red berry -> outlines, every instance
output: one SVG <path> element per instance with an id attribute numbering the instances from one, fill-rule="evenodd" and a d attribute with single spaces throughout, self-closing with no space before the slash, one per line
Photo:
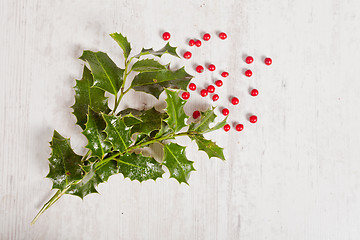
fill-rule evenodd
<path id="1" fill-rule="evenodd" d="M 188 92 L 183 92 L 182 94 L 182 98 L 186 100 L 189 99 L 190 95 L 190 93 Z"/>
<path id="2" fill-rule="evenodd" d="M 190 83 L 189 88 L 190 90 L 195 91 L 196 89 L 196 85 L 194 83 Z"/>
<path id="3" fill-rule="evenodd" d="M 216 68 L 215 65 L 211 64 L 208 66 L 208 69 L 211 71 L 215 71 Z"/>
<path id="4" fill-rule="evenodd" d="M 184 58 L 186 59 L 190 59 L 192 55 L 191 52 L 188 51 L 184 53 Z"/>
<path id="5" fill-rule="evenodd" d="M 257 96 L 258 94 L 258 90 L 257 89 L 253 89 L 251 92 L 251 96 Z"/>
<path id="6" fill-rule="evenodd" d="M 256 123 L 257 121 L 257 116 L 253 115 L 251 117 L 250 115 L 249 121 L 252 123 Z"/>
<path id="7" fill-rule="evenodd" d="M 272 63 L 272 59 L 270 58 L 265 58 L 265 61 L 264 61 L 266 65 L 271 65 Z"/>
<path id="8" fill-rule="evenodd" d="M 227 124 L 223 127 L 224 129 L 224 131 L 228 132 L 230 129 L 231 128 L 229 124 Z"/>
<path id="9" fill-rule="evenodd" d="M 251 77 L 252 75 L 252 71 L 251 70 L 247 70 L 246 69 L 245 74 L 247 77 Z"/>
<path id="10" fill-rule="evenodd" d="M 199 111 L 194 111 L 193 114 L 193 118 L 196 119 L 201 115 Z"/>
<path id="11" fill-rule="evenodd" d="M 202 89 L 200 93 L 202 97 L 206 97 L 208 95 L 208 91 L 206 89 Z"/>
<path id="12" fill-rule="evenodd" d="M 203 35 L 203 39 L 206 41 L 210 40 L 211 37 L 209 33 L 207 33 Z"/>
<path id="13" fill-rule="evenodd" d="M 242 131 L 244 127 L 243 124 L 237 124 L 235 128 L 236 128 L 237 131 Z"/>
<path id="14" fill-rule="evenodd" d="M 222 71 L 221 76 L 225 78 L 226 77 L 228 77 L 229 73 L 227 72 L 223 72 Z"/>
<path id="15" fill-rule="evenodd" d="M 168 32 L 164 32 L 162 37 L 164 37 L 162 38 L 166 41 L 170 39 L 170 33 Z"/>
<path id="16" fill-rule="evenodd" d="M 218 100 L 219 99 L 219 95 L 218 94 L 214 94 L 212 97 L 212 99 L 214 102 Z"/>
<path id="17" fill-rule="evenodd" d="M 221 87 L 223 84 L 222 80 L 217 80 L 215 83 L 215 84 L 217 87 Z"/>
<path id="18" fill-rule="evenodd" d="M 229 114 L 229 110 L 226 108 L 225 107 L 222 111 L 222 113 L 225 117 L 226 116 Z"/>
<path id="19" fill-rule="evenodd" d="M 233 105 L 237 105 L 239 103 L 239 99 L 237 97 L 233 97 L 231 101 Z"/>
<path id="20" fill-rule="evenodd" d="M 253 57 L 252 56 L 248 56 L 245 61 L 246 61 L 247 64 L 251 64 L 253 61 Z"/>
<path id="21" fill-rule="evenodd" d="M 198 73 L 202 73 L 204 70 L 204 68 L 200 65 L 199 64 L 196 68 L 196 70 Z"/>
<path id="22" fill-rule="evenodd" d="M 207 91 L 210 93 L 214 93 L 215 91 L 215 87 L 213 85 L 209 85 L 207 88 Z"/>
<path id="23" fill-rule="evenodd" d="M 194 46 L 195 45 L 195 41 L 192 39 L 190 40 L 189 41 L 189 46 Z"/>
<path id="24" fill-rule="evenodd" d="M 219 38 L 223 40 L 225 40 L 227 38 L 227 34 L 223 32 L 222 31 L 219 35 Z"/>
<path id="25" fill-rule="evenodd" d="M 201 42 L 200 40 L 196 40 L 195 43 L 196 46 L 199 47 L 200 47 L 202 43 Z"/>

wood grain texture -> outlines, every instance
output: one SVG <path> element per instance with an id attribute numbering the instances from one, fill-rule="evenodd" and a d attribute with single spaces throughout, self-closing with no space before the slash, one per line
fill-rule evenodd
<path id="1" fill-rule="evenodd" d="M 356 240 L 360 238 L 360 142 L 359 56 L 360 52 L 360 2 L 356 0 L 302 1 L 254 0 L 196 1 L 127 0 L 89 1 L 1 0 L 0 5 L 0 80 L 0 239 L 128 239 L 132 240 L 155 239 L 233 239 L 260 240 L 267 239 Z M 192 75 L 196 64 L 214 63 L 220 70 L 228 70 L 230 74 L 219 94 L 218 106 L 229 106 L 228 97 L 234 95 L 240 97 L 240 107 L 230 107 L 230 122 L 244 122 L 245 128 L 241 134 L 232 131 L 226 134 L 220 131 L 210 136 L 225 148 L 226 163 L 216 159 L 208 160 L 205 152 L 198 152 L 194 143 L 190 144 L 187 155 L 195 161 L 196 172 L 190 178 L 190 186 L 180 185 L 166 173 L 164 179 L 142 183 L 129 181 L 118 174 L 99 187 L 100 195 L 90 195 L 83 200 L 73 196 L 66 196 L 45 213 L 33 227 L 29 223 L 41 207 L 51 196 L 51 181 L 44 178 L 48 171 L 47 159 L 50 153 L 48 145 L 53 129 L 70 138 L 77 153 L 84 153 L 83 147 L 86 142 L 69 107 L 74 103 L 72 87 L 81 76 L 82 63 L 78 58 L 84 49 L 105 51 L 118 62 L 122 59 L 121 50 L 107 34 L 118 31 L 127 36 L 135 52 L 144 47 L 160 48 L 164 43 L 160 38 L 164 29 L 172 33 L 171 44 L 179 46 L 179 54 L 188 49 L 186 42 L 191 38 L 199 38 L 203 32 L 210 32 L 214 38 L 200 48 L 192 48 L 193 58 L 186 62 L 186 68 Z M 124 100 L 123 108 L 134 102 L 136 108 L 157 104 L 153 97 L 131 92 Z M 199 107 L 204 109 L 210 100 L 204 100 L 195 93 L 186 110 L 188 114 Z M 249 54 L 254 57 L 253 77 L 246 80 L 242 73 L 247 68 L 243 57 Z M 195 78 L 199 88 L 218 78 L 218 73 L 205 73 Z M 246 119 L 251 112 L 259 115 L 259 123 L 251 126 Z M 226 41 L 219 40 L 214 34 L 219 31 L 226 31 L 229 37 Z M 273 65 L 269 68 L 261 62 L 265 56 L 273 57 Z M 248 92 L 254 86 L 261 92 L 257 98 L 250 97 Z M 185 61 L 175 61 L 172 68 L 180 67 Z M 161 61 L 168 62 L 173 58 L 165 57 Z"/>

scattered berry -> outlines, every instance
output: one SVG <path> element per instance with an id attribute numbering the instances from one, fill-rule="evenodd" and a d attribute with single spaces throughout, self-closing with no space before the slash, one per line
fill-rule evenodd
<path id="1" fill-rule="evenodd" d="M 200 65 L 199 64 L 196 68 L 196 70 L 198 73 L 202 73 L 204 70 L 204 68 Z"/>
<path id="2" fill-rule="evenodd" d="M 225 78 L 226 77 L 228 77 L 229 73 L 227 72 L 223 72 L 222 71 L 221 76 Z"/>
<path id="3" fill-rule="evenodd" d="M 219 35 L 219 38 L 223 40 L 225 40 L 227 38 L 227 34 L 223 32 L 222 31 Z"/>
<path id="4" fill-rule="evenodd" d="M 196 40 L 195 43 L 196 46 L 199 47 L 200 47 L 202 43 L 201 42 L 200 40 Z"/>
<path id="5" fill-rule="evenodd" d="M 214 93 L 215 91 L 215 87 L 213 85 L 209 85 L 207 88 L 207 91 L 210 93 Z"/>
<path id="6" fill-rule="evenodd" d="M 224 129 L 224 131 L 228 132 L 230 129 L 231 128 L 229 124 L 227 124 L 223 127 Z"/>
<path id="7" fill-rule="evenodd" d="M 222 80 L 217 80 L 215 83 L 215 84 L 217 87 L 221 87 L 223 84 Z"/>
<path id="8" fill-rule="evenodd" d="M 258 94 L 258 90 L 257 89 L 253 89 L 251 92 L 251 96 L 257 96 Z"/>
<path id="9" fill-rule="evenodd" d="M 246 60 L 245 60 L 247 64 L 251 64 L 253 61 L 254 60 L 252 56 L 250 56 L 246 57 Z"/>
<path id="10" fill-rule="evenodd" d="M 191 52 L 188 51 L 184 53 L 184 58 L 186 59 L 190 59 L 192 55 Z"/>
<path id="11" fill-rule="evenodd" d="M 243 124 L 237 124 L 235 128 L 236 128 L 236 131 L 240 131 L 239 132 L 243 130 L 244 127 Z"/>
<path id="12" fill-rule="evenodd" d="M 193 114 L 193 118 L 196 119 L 201 115 L 199 111 L 194 111 Z"/>
<path id="13" fill-rule="evenodd" d="M 222 113 L 225 117 L 226 116 L 229 114 L 229 110 L 226 108 L 225 107 L 222 111 Z"/>
<path id="14" fill-rule="evenodd" d="M 200 93 L 202 97 L 206 97 L 208 95 L 208 91 L 206 89 L 202 89 Z"/>
<path id="15" fill-rule="evenodd" d="M 206 41 L 210 40 L 211 37 L 209 33 L 207 33 L 203 35 L 203 39 Z"/>
<path id="16" fill-rule="evenodd" d="M 189 46 L 194 46 L 195 45 L 195 41 L 192 39 L 190 40 L 189 41 Z"/>
<path id="17" fill-rule="evenodd" d="M 252 75 L 252 71 L 251 70 L 247 70 L 246 69 L 245 74 L 247 77 L 251 77 Z"/>
<path id="18" fill-rule="evenodd" d="M 190 93 L 188 92 L 183 92 L 182 94 L 182 98 L 185 100 L 189 99 L 190 95 Z"/>
<path id="19" fill-rule="evenodd" d="M 265 58 L 265 61 L 264 61 L 266 65 L 271 65 L 272 63 L 272 59 L 270 58 Z"/>
<path id="20" fill-rule="evenodd" d="M 192 83 L 189 84 L 189 89 L 193 91 L 197 90 L 196 89 L 196 84 Z"/>
<path id="21" fill-rule="evenodd" d="M 249 121 L 252 123 L 256 123 L 257 121 L 257 116 L 253 115 L 251 117 L 250 115 Z"/>
<path id="22" fill-rule="evenodd" d="M 219 95 L 218 94 L 214 94 L 212 97 L 212 99 L 214 102 L 218 100 L 219 99 Z"/>
<path id="23" fill-rule="evenodd" d="M 215 65 L 211 64 L 208 66 L 208 69 L 211 71 L 215 71 L 216 68 Z"/>
<path id="24" fill-rule="evenodd" d="M 239 99 L 237 97 L 233 97 L 231 101 L 233 105 L 237 105 L 239 103 Z"/>
<path id="25" fill-rule="evenodd" d="M 162 38 L 166 41 L 170 39 L 170 33 L 168 32 L 164 32 L 162 37 L 164 37 Z"/>

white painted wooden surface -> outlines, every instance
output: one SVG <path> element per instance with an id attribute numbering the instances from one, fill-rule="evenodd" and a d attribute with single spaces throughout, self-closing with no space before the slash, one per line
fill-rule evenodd
<path id="1" fill-rule="evenodd" d="M 360 45 L 360 1 L 356 0 L 268 0 L 184 1 L 136 0 L 79 1 L 1 0 L 0 5 L 0 80 L 0 239 L 220 239 L 241 239 L 252 240 L 275 239 L 293 240 L 360 239 L 360 96 L 360 69 L 359 65 Z M 230 123 L 237 120 L 245 123 L 244 133 L 220 131 L 210 136 L 225 148 L 226 164 L 216 159 L 210 160 L 191 143 L 187 155 L 194 159 L 197 171 L 190 177 L 190 186 L 180 185 L 166 174 L 165 179 L 138 184 L 118 175 L 99 187 L 100 195 L 91 195 L 82 200 L 73 196 L 66 196 L 44 214 L 34 226 L 30 226 L 30 221 L 41 207 L 52 195 L 50 180 L 44 178 L 48 171 L 47 159 L 50 152 L 48 145 L 53 129 L 72 139 L 72 144 L 78 153 L 83 153 L 82 147 L 86 141 L 74 124 L 75 119 L 68 107 L 72 105 L 74 80 L 81 77 L 82 63 L 78 58 L 83 49 L 107 51 L 116 61 L 121 59 L 121 51 L 107 34 L 118 30 L 127 35 L 135 51 L 148 47 L 160 48 L 164 43 L 159 36 L 164 29 L 172 33 L 171 44 L 179 46 L 179 52 L 185 51 L 187 38 L 198 37 L 204 30 L 214 35 L 218 30 L 226 31 L 230 37 L 223 42 L 216 37 L 198 49 L 193 48 L 194 58 L 186 64 L 186 69 L 194 75 L 193 64 L 211 61 L 220 69 L 227 69 L 231 75 L 221 91 L 220 107 L 228 104 L 225 97 L 234 94 L 240 96 L 241 104 L 237 109 L 231 107 Z M 254 56 L 254 78 L 245 80 L 242 73 L 245 68 L 243 56 L 249 54 Z M 137 107 L 154 104 L 154 98 L 140 94 L 140 101 L 132 92 L 126 99 L 130 105 L 135 98 Z M 246 115 L 252 112 L 258 113 L 259 122 L 253 127 L 246 121 Z M 197 95 L 187 109 L 190 114 L 198 103 L 204 108 L 204 101 Z M 200 87 L 217 75 L 208 74 L 195 79 Z M 248 89 L 254 85 L 261 91 L 257 99 L 248 96 Z M 270 68 L 259 62 L 265 56 L 272 56 L 274 63 Z M 182 62 L 177 61 L 173 66 L 178 67 Z"/>

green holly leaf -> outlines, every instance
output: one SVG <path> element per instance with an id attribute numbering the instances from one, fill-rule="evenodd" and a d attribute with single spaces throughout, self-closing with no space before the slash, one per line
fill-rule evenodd
<path id="1" fill-rule="evenodd" d="M 127 177 L 133 180 L 137 180 L 140 182 L 151 179 L 155 180 L 163 175 L 164 171 L 162 168 L 161 164 L 157 162 L 154 158 L 150 157 L 146 157 L 141 154 L 131 153 L 133 154 L 126 154 L 116 159 L 118 162 L 119 172 L 123 174 L 125 178 Z"/>
<path id="2" fill-rule="evenodd" d="M 123 152 L 130 146 L 132 142 L 130 132 L 130 128 L 126 126 L 123 118 L 104 114 L 102 114 L 103 117 L 106 123 L 106 126 L 105 131 L 107 135 L 107 139 L 106 140 L 110 142 L 115 150 L 118 151 Z"/>
<path id="3" fill-rule="evenodd" d="M 88 144 L 85 146 L 92 151 L 91 152 L 92 156 L 96 156 L 102 160 L 105 154 L 110 152 L 112 146 L 110 142 L 106 141 L 106 135 L 103 130 L 105 129 L 106 124 L 104 120 L 101 115 L 95 112 L 90 108 L 89 108 L 88 112 L 88 116 L 85 131 L 84 129 L 83 133 L 86 137 L 88 140 Z"/>
<path id="4" fill-rule="evenodd" d="M 46 177 L 51 179 L 53 183 L 53 188 L 64 190 L 68 184 L 70 184 L 78 180 L 82 179 L 81 170 L 80 166 L 82 157 L 76 154 L 72 149 L 70 145 L 70 140 L 63 137 L 56 131 L 54 131 L 52 139 L 49 146 L 53 149 L 49 160 L 49 165 L 50 171 Z"/>
<path id="5" fill-rule="evenodd" d="M 173 131 L 165 121 L 163 120 L 161 124 L 161 126 L 160 130 L 156 133 L 155 138 L 158 138 L 167 136 L 175 132 L 173 132 Z M 173 139 L 173 137 L 169 137 L 169 139 Z"/>
<path id="6" fill-rule="evenodd" d="M 225 160 L 225 158 L 223 152 L 223 148 L 219 147 L 216 143 L 210 140 L 205 139 L 202 135 L 193 135 L 189 137 L 196 142 L 198 146 L 199 150 L 206 152 L 209 158 L 214 157 L 221 158 L 219 159 Z"/>
<path id="7" fill-rule="evenodd" d="M 165 90 L 167 97 L 165 101 L 167 102 L 166 112 L 168 113 L 169 117 L 164 120 L 175 133 L 182 129 L 182 128 L 186 126 L 185 120 L 189 118 L 188 117 L 185 113 L 183 108 L 186 102 L 186 101 L 179 97 L 177 91 L 173 91 L 166 89 Z"/>
<path id="8" fill-rule="evenodd" d="M 151 94 L 157 98 L 158 98 L 164 89 L 165 88 L 180 89 L 185 91 L 187 90 L 187 86 L 190 81 L 193 77 L 187 73 L 183 67 L 175 71 L 173 71 L 166 69 L 160 71 L 152 72 L 144 72 L 137 75 L 134 79 L 130 87 L 137 91 L 142 91 Z"/>
<path id="9" fill-rule="evenodd" d="M 180 58 L 176 51 L 177 47 L 172 47 L 168 42 L 163 48 L 157 51 L 154 51 L 152 48 L 148 49 L 143 48 L 140 53 L 134 56 L 135 58 L 139 58 L 144 55 L 151 54 L 155 56 L 161 57 L 163 54 L 167 54 L 166 53 L 176 57 Z"/>
<path id="10" fill-rule="evenodd" d="M 131 135 L 134 133 L 143 133 L 149 136 L 150 136 L 150 133 L 161 128 L 161 120 L 163 117 L 165 115 L 155 110 L 155 108 L 154 107 L 150 109 L 142 112 L 143 113 L 137 117 L 142 120 L 140 121 L 142 122 L 132 125 L 131 131 Z"/>
<path id="11" fill-rule="evenodd" d="M 143 121 L 138 117 L 140 116 L 142 112 L 138 110 L 132 108 L 128 108 L 121 111 L 117 114 L 117 116 L 121 116 L 124 120 L 126 126 L 131 127 L 136 124 L 139 124 Z"/>
<path id="12" fill-rule="evenodd" d="M 170 177 L 175 178 L 179 183 L 183 182 L 187 184 L 187 180 L 189 179 L 190 173 L 190 172 L 195 170 L 193 166 L 193 162 L 188 160 L 185 154 L 185 147 L 179 145 L 174 143 L 170 143 L 164 146 L 164 152 L 163 165 L 164 165 L 168 168 L 170 173 Z"/>
<path id="13" fill-rule="evenodd" d="M 215 113 L 214 112 L 214 108 L 210 109 L 209 109 L 206 111 L 201 113 L 201 117 L 199 121 L 195 122 L 190 124 L 188 131 L 189 132 L 195 132 L 199 134 L 202 134 L 217 130 L 218 129 L 222 128 L 226 123 L 227 117 L 222 121 L 215 125 L 214 127 L 210 128 L 209 125 L 210 123 L 214 122 L 215 118 L 217 117 Z"/>
<path id="14" fill-rule="evenodd" d="M 139 72 L 154 72 L 163 70 L 167 69 L 167 67 L 152 59 L 146 59 L 138 61 L 132 66 L 132 70 Z"/>
<path id="15" fill-rule="evenodd" d="M 101 179 L 102 182 L 108 181 L 109 177 L 118 173 L 119 173 L 119 170 L 117 162 L 113 160 L 110 161 L 105 164 L 102 164 L 101 167 L 95 169 L 96 171 L 97 176 Z"/>
<path id="16" fill-rule="evenodd" d="M 92 165 L 90 170 L 82 179 L 82 180 L 75 184 L 71 185 L 67 193 L 73 195 L 78 196 L 82 199 L 84 198 L 83 197 L 91 193 L 99 193 L 96 189 L 96 187 L 99 183 L 103 182 L 100 177 L 96 174 L 95 170 L 94 165 Z"/>
<path id="17" fill-rule="evenodd" d="M 124 70 L 116 66 L 116 65 L 110 58 L 106 53 L 100 52 L 94 52 L 86 50 L 80 58 L 85 61 L 90 65 L 91 71 L 94 78 L 93 86 L 104 90 L 117 96 L 117 94 L 123 82 L 123 78 Z"/>
<path id="18" fill-rule="evenodd" d="M 75 91 L 75 103 L 72 107 L 74 111 L 73 112 L 77 119 L 77 124 L 83 129 L 85 128 L 85 124 L 87 120 L 88 107 L 90 106 L 94 111 L 99 112 L 109 113 L 110 109 L 108 106 L 108 99 L 104 95 L 105 92 L 101 89 L 97 88 L 92 88 L 93 82 L 93 77 L 89 69 L 85 65 L 84 67 L 83 76 L 81 80 L 76 80 L 76 86 L 74 87 Z"/>
<path id="19" fill-rule="evenodd" d="M 131 47 L 129 42 L 128 41 L 126 37 L 125 37 L 120 33 L 113 33 L 109 35 L 118 43 L 118 45 L 123 49 L 123 53 L 126 60 L 127 59 L 131 51 Z"/>

